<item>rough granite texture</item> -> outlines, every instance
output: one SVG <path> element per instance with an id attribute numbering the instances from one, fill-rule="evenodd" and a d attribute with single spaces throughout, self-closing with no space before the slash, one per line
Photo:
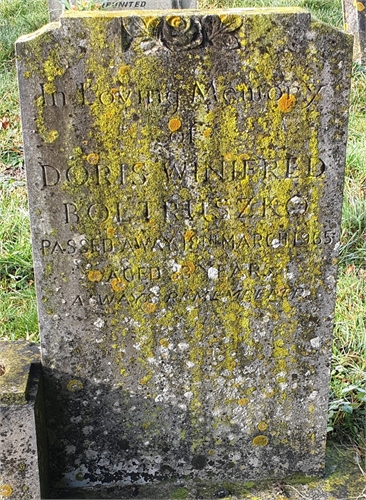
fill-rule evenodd
<path id="1" fill-rule="evenodd" d="M 45 382 L 52 485 L 61 488 L 117 487 L 168 480 L 244 481 L 286 477 L 297 472 L 315 476 L 323 472 L 336 268 L 338 253 L 352 48 L 352 37 L 311 19 L 304 9 L 285 8 L 198 11 L 106 12 L 72 13 L 17 42 L 18 68 Z"/>
<path id="2" fill-rule="evenodd" d="M 38 500 L 45 491 L 46 486 L 41 480 L 41 475 L 46 481 L 45 466 L 46 459 L 45 452 L 45 428 L 44 415 L 39 346 L 22 341 L 0 341 L 0 409 L 0 498 L 4 499 L 10 497 L 11 499 Z"/>
<path id="3" fill-rule="evenodd" d="M 128 486 L 120 488 L 101 488 L 95 487 L 91 489 L 85 488 L 64 490 L 54 498 L 87 499 L 114 499 L 136 498 L 140 500 L 213 500 L 221 499 L 228 500 L 359 500 L 365 499 L 366 487 L 364 473 L 360 461 L 359 450 L 352 446 L 328 445 L 326 452 L 326 462 L 324 478 L 307 477 L 297 474 L 280 481 L 263 481 L 257 482 L 249 481 L 241 484 L 222 481 L 217 477 L 217 483 L 201 481 L 180 481 L 179 485 L 172 483 L 160 483 L 157 488 L 150 485 L 138 486 Z"/>
<path id="4" fill-rule="evenodd" d="M 366 64 L 366 0 L 342 0 L 344 27 L 346 31 L 348 31 L 354 35 L 354 49 L 353 47 L 354 60 L 364 65 Z"/>
<path id="5" fill-rule="evenodd" d="M 197 8 L 197 0 L 99 0 L 103 7 L 103 9 L 110 10 L 130 10 L 134 9 L 139 10 L 164 9 L 178 9 Z M 48 0 L 49 12 L 49 17 L 51 22 L 58 21 L 64 10 L 61 0 Z M 72 5 L 76 5 L 76 0 L 69 0 Z"/>

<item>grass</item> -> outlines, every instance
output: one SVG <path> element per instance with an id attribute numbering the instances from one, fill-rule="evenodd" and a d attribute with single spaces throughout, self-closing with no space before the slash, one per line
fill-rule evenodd
<path id="1" fill-rule="evenodd" d="M 47 4 L 47 0 L 0 0 L 0 114 L 0 122 L 5 115 L 9 121 L 9 128 L 5 131 L 0 129 L 0 175 L 5 168 L 17 167 L 23 164 L 22 149 L 21 150 L 22 143 L 20 130 L 19 107 L 15 67 L 14 44 L 15 40 L 20 36 L 34 31 L 44 24 L 48 22 Z"/>
<path id="2" fill-rule="evenodd" d="M 31 253 L 30 233 L 29 220 L 26 202 L 26 190 L 23 182 L 10 178 L 0 183 L 0 219 L 2 223 L 0 227 L 0 331 L 3 338 L 14 340 L 21 338 L 37 341 L 38 337 L 38 329 L 34 287 L 33 268 Z"/>
<path id="3" fill-rule="evenodd" d="M 48 22 L 47 0 L 29 0 L 25 1 L 19 0 L 0 0 L 0 60 L 3 66 L 10 66 L 14 56 L 14 41 L 21 35 L 30 33 Z"/>
<path id="4" fill-rule="evenodd" d="M 13 340 L 23 338 L 38 340 L 38 329 L 30 239 L 30 231 L 23 166 L 23 159 L 18 97 L 15 66 L 14 43 L 19 36 L 34 31 L 48 21 L 47 0 L 0 0 L 0 163 L 0 324 L 0 338 Z"/>
<path id="5" fill-rule="evenodd" d="M 333 353 L 329 418 L 329 430 L 331 435 L 342 441 L 347 440 L 355 443 L 360 453 L 365 453 L 366 351 L 366 69 L 355 63 L 354 67 L 350 110 L 349 133 L 343 214 L 340 260 Z M 4 339 L 26 338 L 37 341 L 38 335 L 30 240 L 30 234 L 23 167 L 22 146 L 19 117 L 19 106 L 15 80 L 13 43 L 19 35 L 33 31 L 47 21 L 47 11 L 46 0 L 0 0 L 0 121 L 3 125 L 0 131 L 0 277 L 0 337 Z M 201 0 L 200 7 L 277 6 L 297 5 L 309 9 L 314 16 L 337 27 L 342 27 L 341 0 Z"/>
<path id="6" fill-rule="evenodd" d="M 264 7 L 268 6 L 275 7 L 290 7 L 288 6 L 301 7 L 307 9 L 318 19 L 339 28 L 343 28 L 342 11 L 342 7 L 341 0 L 198 0 L 200 8 L 227 8 L 250 7 Z"/>
<path id="7" fill-rule="evenodd" d="M 339 274 L 335 325 L 331 379 L 331 399 L 329 419 L 329 426 L 336 438 L 343 440 L 350 440 L 357 444 L 361 450 L 366 451 L 366 414 L 365 410 L 366 394 L 365 378 L 366 372 L 366 317 L 365 313 L 366 299 L 366 271 L 351 264 L 347 267 L 341 269 Z"/>
<path id="8" fill-rule="evenodd" d="M 350 440 L 358 445 L 366 464 L 366 295 L 366 68 L 354 63 L 350 107 L 349 130 L 344 195 L 340 257 L 340 267 L 338 280 L 331 380 L 331 400 L 329 414 L 329 424 L 334 436 L 341 440 Z"/>

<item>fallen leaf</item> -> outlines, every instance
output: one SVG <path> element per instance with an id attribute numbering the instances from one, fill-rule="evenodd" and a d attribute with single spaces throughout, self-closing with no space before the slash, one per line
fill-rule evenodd
<path id="1" fill-rule="evenodd" d="M 346 274 L 353 274 L 355 270 L 355 266 L 352 264 L 348 266 L 345 271 Z"/>
<path id="2" fill-rule="evenodd" d="M 4 129 L 4 130 L 8 129 L 10 125 L 9 120 L 10 119 L 6 116 L 4 116 L 1 118 L 0 125 L 0 129 Z"/>

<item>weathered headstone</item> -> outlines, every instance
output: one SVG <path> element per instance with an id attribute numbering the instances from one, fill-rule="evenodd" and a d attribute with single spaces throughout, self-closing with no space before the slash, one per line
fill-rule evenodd
<path id="1" fill-rule="evenodd" d="M 196 0 L 99 0 L 103 10 L 141 10 L 164 9 L 192 9 L 197 7 L 197 3 Z M 58 21 L 64 10 L 61 0 L 48 0 L 50 21 Z M 76 0 L 70 0 L 70 5 L 76 5 Z"/>
<path id="2" fill-rule="evenodd" d="M 174 479 L 237 482 L 296 473 L 318 474 L 323 470 L 337 253 L 338 249 L 352 48 L 352 37 L 311 19 L 309 14 L 299 8 L 175 12 L 120 13 L 68 13 L 61 21 L 17 42 L 19 82 L 44 368 L 52 482 L 59 488 L 138 484 Z"/>
<path id="3" fill-rule="evenodd" d="M 366 64 L 366 0 L 342 0 L 343 10 L 343 17 L 345 30 L 348 31 L 354 35 L 354 60 L 358 61 L 361 64 Z"/>

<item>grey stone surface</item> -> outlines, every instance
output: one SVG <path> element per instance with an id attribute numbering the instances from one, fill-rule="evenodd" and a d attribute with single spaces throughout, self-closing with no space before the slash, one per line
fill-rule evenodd
<path id="1" fill-rule="evenodd" d="M 343 446 L 330 443 L 327 447 L 325 473 L 323 478 L 302 477 L 298 475 L 279 481 L 248 482 L 240 485 L 228 482 L 220 482 L 220 478 L 217 478 L 217 483 L 214 487 L 206 482 L 188 481 L 181 482 L 179 486 L 170 483 L 160 484 L 158 489 L 145 486 L 111 489 L 94 488 L 88 491 L 82 490 L 72 490 L 60 492 L 63 498 L 116 499 L 131 498 L 135 497 L 140 500 L 178 500 L 215 500 L 221 497 L 230 500 L 364 500 L 366 492 L 365 474 L 360 464 L 360 450 L 351 445 Z"/>
<path id="2" fill-rule="evenodd" d="M 39 346 L 21 341 L 10 342 L 0 341 L 0 364 L 2 368 L 0 379 L 0 498 L 36 500 L 46 493 L 46 469 L 47 463 L 43 398 Z"/>
<path id="3" fill-rule="evenodd" d="M 164 9 L 192 9 L 197 7 L 197 0 L 103 0 L 102 5 L 103 10 L 141 10 Z M 51 22 L 58 21 L 64 9 L 60 0 L 48 0 L 49 4 L 49 16 Z M 75 5 L 76 0 L 70 0 L 71 4 Z"/>
<path id="4" fill-rule="evenodd" d="M 60 17 L 63 12 L 63 7 L 62 3 L 58 0 L 48 0 L 49 17 L 50 21 L 50 22 L 54 22 L 58 21 Z"/>
<path id="5" fill-rule="evenodd" d="M 360 0 L 356 1 L 352 0 L 342 0 L 343 10 L 343 17 L 345 30 L 348 31 L 354 35 L 354 60 L 364 65 L 366 64 L 366 4 L 365 0 Z"/>
<path id="6" fill-rule="evenodd" d="M 52 484 L 60 488 L 121 487 L 170 480 L 230 481 L 236 483 L 273 477 L 282 478 L 297 472 L 316 475 L 323 471 L 336 269 L 339 239 L 352 47 L 352 37 L 311 19 L 301 8 L 238 10 L 144 12 L 67 13 L 60 25 L 51 25 L 17 42 L 18 70 L 44 370 Z"/>

